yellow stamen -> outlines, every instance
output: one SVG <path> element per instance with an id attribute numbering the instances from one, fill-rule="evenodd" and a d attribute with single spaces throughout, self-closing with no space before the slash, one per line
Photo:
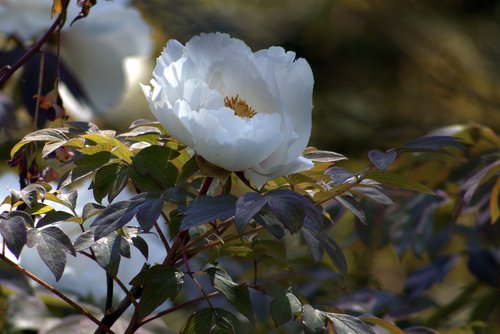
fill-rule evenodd
<path id="1" fill-rule="evenodd" d="M 255 116 L 256 114 L 255 110 L 249 106 L 245 100 L 240 99 L 238 95 L 234 96 L 236 97 L 230 97 L 232 98 L 226 97 L 224 98 L 224 102 L 225 106 L 233 110 L 233 111 L 235 115 L 240 117 L 251 118 Z"/>

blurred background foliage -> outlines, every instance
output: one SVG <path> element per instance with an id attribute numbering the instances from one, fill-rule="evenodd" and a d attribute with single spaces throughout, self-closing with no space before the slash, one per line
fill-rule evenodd
<path id="1" fill-rule="evenodd" d="M 189 0 L 151 0 L 135 2 L 153 26 L 158 53 L 168 38 L 175 38 L 183 42 L 199 32 L 222 31 L 244 40 L 255 50 L 275 45 L 294 51 L 310 63 L 315 77 L 314 122 L 311 144 L 326 149 L 335 150 L 351 157 L 363 155 L 368 148 L 393 146 L 438 127 L 458 123 L 476 122 L 487 124 L 497 130 L 500 126 L 500 43 L 500 6 L 498 1 L 490 0 L 415 1 L 387 0 L 380 1 L 362 0 L 257 0 L 253 1 Z"/>

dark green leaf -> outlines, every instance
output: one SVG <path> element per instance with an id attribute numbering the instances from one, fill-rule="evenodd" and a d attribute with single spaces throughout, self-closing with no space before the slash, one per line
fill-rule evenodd
<path id="1" fill-rule="evenodd" d="M 104 208 L 105 210 L 105 206 L 100 205 L 96 203 L 86 203 L 83 208 L 82 213 L 82 217 L 83 221 L 85 221 L 90 218 L 98 214 L 103 211 Z"/>
<path id="2" fill-rule="evenodd" d="M 275 295 L 270 305 L 270 312 L 276 327 L 277 327 L 291 320 L 294 316 L 296 314 L 300 313 L 302 307 L 300 302 L 294 295 L 290 293 L 283 289 L 282 293 Z"/>
<path id="3" fill-rule="evenodd" d="M 267 202 L 267 198 L 263 196 L 256 192 L 249 192 L 240 197 L 239 197 L 236 203 L 235 216 L 235 222 L 239 232 L 241 233 L 246 226 L 250 221 L 261 209 Z"/>
<path id="4" fill-rule="evenodd" d="M 205 270 L 210 277 L 213 287 L 222 292 L 227 299 L 233 306 L 253 323 L 255 324 L 255 320 L 251 303 L 249 296 L 249 292 L 246 286 L 239 285 L 234 282 L 227 272 L 218 267 L 211 267 Z"/>
<path id="5" fill-rule="evenodd" d="M 394 161 L 397 155 L 397 153 L 395 150 L 391 150 L 384 152 L 374 149 L 376 150 L 371 150 L 368 152 L 368 156 L 370 160 L 379 170 L 384 171 L 385 171 L 390 164 Z"/>
<path id="6" fill-rule="evenodd" d="M 286 233 L 286 229 L 285 227 L 272 212 L 267 212 L 263 214 L 258 214 L 254 217 L 257 223 L 262 226 L 274 236 L 279 239 L 283 237 Z"/>
<path id="7" fill-rule="evenodd" d="M 74 217 L 73 215 L 67 212 L 63 211 L 50 211 L 43 217 L 39 220 L 38 221 L 36 227 L 39 228 L 50 224 L 64 221 L 69 218 Z"/>
<path id="8" fill-rule="evenodd" d="M 49 226 L 39 229 L 34 228 L 28 231 L 27 240 L 27 244 L 30 248 L 36 246 L 38 253 L 44 262 L 55 276 L 56 280 L 60 279 L 64 270 L 66 262 L 66 252 L 75 255 L 75 251 L 69 237 L 59 228 L 55 226 Z"/>
<path id="9" fill-rule="evenodd" d="M 96 173 L 93 182 L 92 186 L 93 192 L 94 197 L 97 202 L 101 203 L 103 198 L 106 196 L 108 197 L 108 201 L 111 203 L 116 196 L 124 189 L 128 182 L 128 168 L 120 163 L 114 163 L 101 167 Z"/>
<path id="10" fill-rule="evenodd" d="M 228 195 L 222 195 L 217 197 L 205 196 L 201 196 L 195 199 L 186 210 L 180 229 L 182 231 L 197 226 L 202 225 L 217 219 L 225 220 L 235 215 L 236 196 Z"/>
<path id="11" fill-rule="evenodd" d="M 27 214 L 21 211 L 15 211 L 5 215 L 4 214 L 0 215 L 0 232 L 9 250 L 19 259 L 21 252 L 27 241 L 27 227 L 33 224 L 32 218 Z"/>
<path id="12" fill-rule="evenodd" d="M 212 328 L 212 308 L 205 308 L 194 313 L 190 316 L 186 323 L 181 331 L 181 334 L 205 334 L 210 333 L 210 329 Z"/>
<path id="13" fill-rule="evenodd" d="M 159 185 L 162 190 L 173 186 L 177 178 L 178 172 L 177 168 L 168 161 L 176 158 L 179 154 L 179 152 L 164 146 L 153 145 L 143 149 L 134 157 L 132 166 L 141 176 L 148 177 L 155 181 L 155 183 Z"/>
<path id="14" fill-rule="evenodd" d="M 108 163 L 112 155 L 110 152 L 103 151 L 87 156 L 85 156 L 73 162 L 78 166 L 70 170 L 61 177 L 59 181 L 58 188 L 63 188 L 88 175 L 107 163 Z"/>
<path id="15" fill-rule="evenodd" d="M 220 308 L 215 308 L 213 312 L 214 324 L 213 329 L 212 327 L 211 333 L 216 334 L 237 334 L 242 333 L 241 323 L 235 315 L 230 312 Z"/>
<path id="16" fill-rule="evenodd" d="M 186 181 L 186 180 L 200 170 L 197 162 L 196 155 L 195 155 L 189 159 L 182 167 L 178 176 L 177 180 L 177 184 L 181 184 Z"/>
<path id="17" fill-rule="evenodd" d="M 173 299 L 181 289 L 184 281 L 184 274 L 176 269 L 162 265 L 158 265 L 145 269 L 132 279 L 131 284 L 138 286 L 143 286 L 143 292 L 139 304 L 139 314 L 141 318 L 149 314 L 168 299 Z"/>
<path id="18" fill-rule="evenodd" d="M 319 262 L 323 256 L 324 252 L 324 248 L 322 246 L 320 241 L 319 240 L 317 235 L 312 232 L 308 229 L 305 228 L 301 230 L 301 234 L 303 237 L 315 261 Z"/>
<path id="19" fill-rule="evenodd" d="M 149 253 L 149 249 L 148 245 L 144 239 L 139 236 L 135 236 L 131 238 L 132 245 L 136 247 L 147 260 L 148 258 Z"/>
<path id="20" fill-rule="evenodd" d="M 406 328 L 404 332 L 406 334 L 439 334 L 438 332 L 430 328 L 425 327 L 421 326 L 416 326 L 414 327 Z"/>
<path id="21" fill-rule="evenodd" d="M 326 316 L 324 312 L 314 309 L 311 305 L 305 304 L 302 309 L 302 322 L 304 329 L 305 333 L 310 334 L 323 334 L 325 330 L 326 324 Z"/>
<path id="22" fill-rule="evenodd" d="M 343 314 L 331 313 L 324 313 L 332 323 L 334 327 L 336 334 L 375 334 L 375 333 L 371 326 L 368 325 L 361 320 L 352 316 Z"/>

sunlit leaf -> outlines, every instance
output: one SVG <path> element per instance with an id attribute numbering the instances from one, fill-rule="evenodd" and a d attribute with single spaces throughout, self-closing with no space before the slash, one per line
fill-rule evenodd
<path id="1" fill-rule="evenodd" d="M 313 161 L 320 162 L 334 162 L 342 160 L 347 160 L 347 157 L 339 153 L 334 152 L 317 150 L 317 151 L 310 152 L 303 155 L 304 157 Z"/>
<path id="2" fill-rule="evenodd" d="M 311 305 L 305 304 L 302 309 L 302 323 L 306 334 L 323 334 L 325 330 L 326 324 L 326 316 L 324 312 L 314 309 Z"/>

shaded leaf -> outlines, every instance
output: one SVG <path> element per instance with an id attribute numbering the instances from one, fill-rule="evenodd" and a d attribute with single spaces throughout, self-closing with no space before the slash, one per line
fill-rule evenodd
<path id="1" fill-rule="evenodd" d="M 256 192 L 248 192 L 238 198 L 236 202 L 235 217 L 235 223 L 238 230 L 241 233 L 246 226 L 250 221 L 262 208 L 267 202 L 267 198 L 263 196 Z"/>
<path id="2" fill-rule="evenodd" d="M 276 216 L 269 212 L 269 213 L 262 214 L 258 214 L 254 217 L 256 222 L 260 225 L 262 226 L 274 236 L 279 239 L 283 237 L 286 233 L 286 229 L 284 225 L 280 222 Z"/>
<path id="3" fill-rule="evenodd" d="M 366 224 L 366 216 L 363 208 L 362 207 L 353 197 L 345 195 L 346 196 L 339 196 L 335 197 L 335 200 L 339 202 L 342 206 L 351 212 L 364 224 Z"/>
<path id="4" fill-rule="evenodd" d="M 371 326 L 368 325 L 361 320 L 352 316 L 344 314 L 330 313 L 325 313 L 328 318 L 332 323 L 334 327 L 336 334 L 375 334 L 375 333 Z"/>
<path id="5" fill-rule="evenodd" d="M 365 322 L 366 322 L 370 324 L 378 326 L 384 329 L 390 333 L 388 334 L 404 334 L 405 332 L 398 327 L 393 323 L 379 318 L 373 317 L 367 317 L 363 316 L 361 319 Z"/>
<path id="6" fill-rule="evenodd" d="M 339 271 L 345 274 L 347 273 L 347 262 L 345 256 L 342 251 L 339 245 L 331 238 L 327 234 L 322 234 L 319 238 L 320 243 L 324 250 L 326 251 L 333 263 Z"/>
<path id="7" fill-rule="evenodd" d="M 237 198 L 231 195 L 222 195 L 217 197 L 205 196 L 201 196 L 195 199 L 188 207 L 184 214 L 180 229 L 181 231 L 213 221 L 217 219 L 224 220 L 234 216 Z"/>
<path id="8" fill-rule="evenodd" d="M 124 189 L 128 182 L 128 171 L 127 167 L 119 163 L 114 163 L 101 167 L 96 173 L 92 185 L 93 193 L 94 197 L 97 202 L 101 203 L 103 198 L 106 196 L 108 197 L 108 201 L 111 203 L 116 196 Z"/>
<path id="9" fill-rule="evenodd" d="M 149 253 L 149 249 L 148 245 L 144 239 L 139 236 L 135 236 L 131 238 L 132 245 L 136 247 L 147 260 L 148 258 Z"/>
<path id="10" fill-rule="evenodd" d="M 103 151 L 87 156 L 86 156 L 74 161 L 77 167 L 70 170 L 63 175 L 60 179 L 58 184 L 58 188 L 63 188 L 88 175 L 107 163 L 108 163 L 111 157 L 111 153 Z"/>
<path id="11" fill-rule="evenodd" d="M 205 271 L 210 277 L 211 282 L 215 289 L 219 290 L 233 306 L 254 324 L 255 324 L 255 319 L 251 303 L 249 296 L 249 292 L 246 286 L 239 285 L 234 282 L 227 272 L 218 267 L 211 267 L 205 270 Z"/>
<path id="12" fill-rule="evenodd" d="M 303 202 L 307 199 L 293 191 L 277 189 L 279 190 L 272 190 L 265 195 L 269 207 L 273 213 L 284 226 L 292 233 L 297 233 L 304 223 L 305 214 L 305 210 Z"/>
<path id="13" fill-rule="evenodd" d="M 78 236 L 73 245 L 75 249 L 76 252 L 82 251 L 89 248 L 94 245 L 95 241 L 94 240 L 94 235 L 92 230 L 88 230 Z"/>
<path id="14" fill-rule="evenodd" d="M 28 231 L 27 240 L 27 244 L 30 248 L 36 246 L 38 252 L 43 261 L 55 276 L 56 280 L 60 279 L 64 270 L 66 262 L 66 252 L 74 255 L 76 254 L 70 239 L 61 229 L 55 226 L 49 226 L 39 229 L 34 228 Z"/>
<path id="15" fill-rule="evenodd" d="M 418 138 L 404 145 L 403 147 L 409 149 L 413 151 L 418 150 L 438 150 L 444 147 L 453 147 L 464 148 L 460 138 L 449 136 L 427 136 L 425 137 Z"/>
<path id="16" fill-rule="evenodd" d="M 311 305 L 305 304 L 302 309 L 302 322 L 304 329 L 305 333 L 310 334 L 323 334 L 325 330 L 326 324 L 326 317 L 324 312 L 314 309 Z"/>
<path id="17" fill-rule="evenodd" d="M 351 192 L 360 196 L 365 197 L 383 205 L 391 205 L 394 203 L 391 198 L 379 190 L 375 188 L 371 187 L 367 187 L 359 186 L 352 189 Z"/>
<path id="18" fill-rule="evenodd" d="M 97 263 L 106 270 L 109 274 L 115 275 L 118 273 L 119 265 L 122 253 L 127 252 L 126 248 L 130 247 L 129 246 L 125 239 L 115 232 L 112 232 L 96 241 L 92 248 L 96 258 Z"/>
<path id="19" fill-rule="evenodd" d="M 51 224 L 64 221 L 75 216 L 67 212 L 63 211 L 50 211 L 43 217 L 39 220 L 38 221 L 36 227 L 38 228 Z"/>
<path id="20" fill-rule="evenodd" d="M 342 184 L 355 176 L 350 172 L 342 168 L 333 166 L 327 169 L 324 173 L 324 174 L 329 176 L 333 184 Z"/>
<path id="21" fill-rule="evenodd" d="M 323 256 L 324 252 L 324 248 L 322 247 L 321 243 L 318 238 L 317 235 L 313 234 L 309 229 L 303 229 L 301 230 L 301 234 L 309 249 L 315 261 L 319 262 Z"/>
<path id="22" fill-rule="evenodd" d="M 407 334 L 439 334 L 438 332 L 430 328 L 425 327 L 421 326 L 414 326 L 416 327 L 412 327 L 405 329 L 404 333 Z"/>
<path id="23" fill-rule="evenodd" d="M 182 334 L 205 334 L 209 333 L 212 326 L 212 308 L 206 308 L 201 310 L 194 312 L 188 319 L 186 323 L 181 331 Z"/>
<path id="24" fill-rule="evenodd" d="M 184 274 L 177 269 L 161 265 L 157 265 L 146 269 L 145 269 L 132 279 L 131 284 L 138 286 L 143 286 L 143 292 L 139 304 L 139 314 L 141 318 L 149 314 L 168 299 L 173 299 L 181 289 L 184 281 Z"/>
<path id="25" fill-rule="evenodd" d="M 21 252 L 27 241 L 27 227 L 33 225 L 33 221 L 31 217 L 27 214 L 21 211 L 15 211 L 8 214 L 0 214 L 0 232 L 9 250 L 19 259 Z"/>
<path id="26" fill-rule="evenodd" d="M 457 256 L 443 256 L 433 261 L 431 265 L 417 270 L 410 274 L 406 280 L 404 289 L 405 293 L 412 297 L 416 296 L 425 291 L 438 281 L 442 281 L 449 271 L 454 267 L 458 260 Z"/>

